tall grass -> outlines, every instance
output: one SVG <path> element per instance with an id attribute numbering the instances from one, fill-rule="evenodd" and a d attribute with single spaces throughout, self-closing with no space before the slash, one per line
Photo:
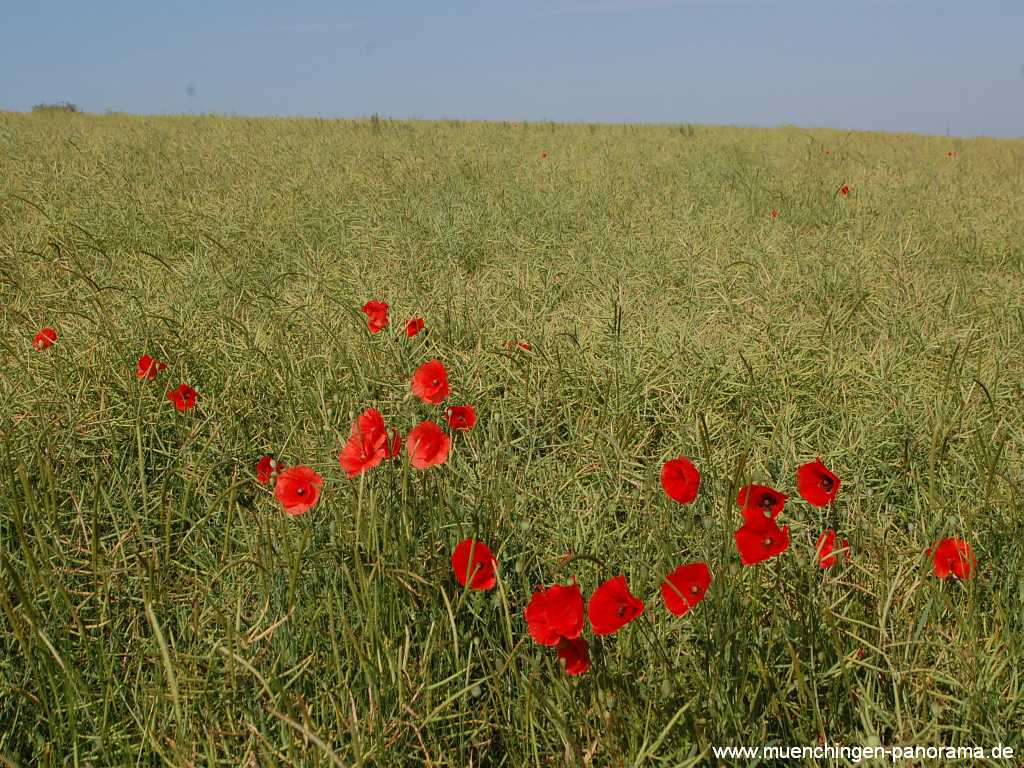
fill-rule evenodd
<path id="1" fill-rule="evenodd" d="M 0 441 L 0 765 L 706 765 L 714 744 L 1024 744 L 1024 513 L 1020 456 L 1024 442 L 1024 143 L 822 131 L 709 128 L 0 114 Z M 420 473 L 397 461 L 349 482 L 336 461 L 354 415 L 372 405 L 403 431 L 438 412 L 407 398 L 409 375 L 430 356 L 445 361 L 455 403 L 474 403 L 481 418 L 443 467 Z M 586 592 L 618 572 L 646 602 L 648 619 L 592 645 L 594 668 L 571 679 L 527 635 L 521 614 L 533 587 L 575 574 Z M 744 569 L 732 543 L 737 485 L 765 481 L 793 495 L 785 513 L 794 543 L 778 560 Z M 302 518 L 287 518 L 253 472 L 261 453 L 315 467 L 326 479 L 321 503 Z M 499 556 L 499 586 L 490 594 L 466 593 L 452 579 L 448 556 L 457 540 L 483 537 Z M 707 599 L 681 620 L 664 611 L 657 586 L 675 564 L 706 559 L 715 577 Z M 794 467 L 819 455 L 844 479 L 838 507 L 823 514 L 796 499 Z M 933 578 L 923 549 L 948 534 L 967 537 L 979 558 L 978 577 L 962 583 Z M 705 476 L 695 505 L 675 506 L 658 487 L 660 463 L 686 452 Z M 389 301 L 394 327 L 415 314 L 425 316 L 428 334 L 368 333 L 358 307 L 370 297 Z M 850 539 L 853 560 L 823 573 L 815 564 L 814 541 L 829 524 Z M 201 393 L 196 412 L 177 414 L 162 393 L 184 380 Z M 157 383 L 135 381 L 135 359 L 145 351 L 171 363 Z M 45 324 L 59 329 L 58 344 L 37 354 L 30 339 Z M 528 340 L 533 352 L 506 350 L 508 339 Z"/>

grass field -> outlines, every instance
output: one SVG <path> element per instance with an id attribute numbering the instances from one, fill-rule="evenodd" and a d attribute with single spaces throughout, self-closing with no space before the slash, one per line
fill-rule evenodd
<path id="1" fill-rule="evenodd" d="M 812 130 L 102 116 L 0 113 L 0 431 L 0 765 L 710 766 L 720 745 L 1012 745 L 1024 753 L 1024 143 Z M 411 373 L 431 357 L 444 362 L 452 384 L 448 404 L 474 404 L 480 420 L 439 467 L 416 471 L 404 457 L 349 480 L 337 462 L 355 416 L 373 406 L 401 433 L 443 411 L 409 396 Z M 647 608 L 614 636 L 589 638 L 592 668 L 571 677 L 527 634 L 523 611 L 534 588 L 576 576 L 585 594 L 620 572 Z M 735 489 L 754 481 L 790 494 L 782 516 L 793 542 L 779 558 L 741 567 L 732 534 L 742 522 Z M 313 467 L 325 478 L 320 503 L 300 518 L 287 516 L 254 471 L 261 454 Z M 668 570 L 694 559 L 708 562 L 714 579 L 705 599 L 683 618 L 667 613 L 658 588 Z M 471 592 L 454 581 L 449 557 L 456 542 L 474 536 L 490 544 L 499 562 L 496 589 Z M 794 470 L 819 455 L 843 480 L 836 505 L 818 510 L 798 498 Z M 948 535 L 967 539 L 979 563 L 973 579 L 936 579 L 924 550 Z M 658 482 L 662 463 L 684 453 L 703 473 L 699 497 L 687 507 L 668 499 Z M 819 569 L 814 544 L 827 526 L 850 540 L 851 560 Z M 372 335 L 360 307 L 371 298 L 390 303 L 391 325 Z M 185 381 L 200 393 L 196 409 L 179 414 L 164 393 Z M 145 352 L 168 363 L 155 382 L 135 379 L 136 359 Z M 59 333 L 52 348 L 36 352 L 32 337 L 45 325 Z M 418 314 L 427 331 L 407 339 L 403 321 Z"/>

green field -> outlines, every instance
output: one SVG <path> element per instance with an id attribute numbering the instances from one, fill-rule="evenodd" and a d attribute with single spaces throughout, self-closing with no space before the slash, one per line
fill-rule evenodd
<path id="1" fill-rule="evenodd" d="M 671 766 L 715 764 L 710 748 L 723 745 L 1012 745 L 1024 749 L 1024 142 L 792 129 L 0 114 L 0 766 L 204 765 Z M 480 419 L 440 467 L 416 471 L 403 456 L 349 481 L 337 462 L 355 416 L 373 406 L 401 433 L 443 412 L 410 396 L 411 373 L 431 357 L 448 367 L 452 404 L 473 403 Z M 585 594 L 621 572 L 647 609 L 614 636 L 589 639 L 592 669 L 572 678 L 527 633 L 523 613 L 533 588 L 576 576 Z M 793 542 L 780 557 L 743 568 L 732 535 L 742 522 L 735 489 L 754 481 L 790 494 L 782 516 Z M 320 503 L 302 517 L 288 517 L 254 471 L 261 454 L 314 467 L 325 479 Z M 665 611 L 658 585 L 678 563 L 707 561 L 714 579 L 705 599 L 681 619 Z M 463 591 L 448 561 L 455 543 L 472 535 L 488 542 L 498 558 L 496 589 Z M 798 498 L 794 470 L 818 455 L 843 479 L 836 505 L 817 510 Z M 948 535 L 967 539 L 978 559 L 975 578 L 938 580 L 924 549 Z M 703 472 L 700 496 L 688 507 L 669 500 L 659 484 L 661 463 L 685 453 Z M 819 569 L 814 542 L 830 525 L 850 541 L 851 560 Z M 360 307 L 371 298 L 390 303 L 391 325 L 371 335 Z M 179 414 L 164 393 L 186 381 L 199 391 L 198 407 Z M 155 382 L 136 380 L 135 363 L 144 352 L 169 363 Z M 50 349 L 35 351 L 32 336 L 48 325 L 60 336 Z M 422 315 L 427 331 L 407 339 L 403 323 Z"/>

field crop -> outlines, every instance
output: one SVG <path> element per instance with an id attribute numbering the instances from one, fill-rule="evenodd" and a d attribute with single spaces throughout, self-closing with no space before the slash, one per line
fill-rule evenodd
<path id="1" fill-rule="evenodd" d="M 233 765 L 712 765 L 712 746 L 738 744 L 1012 745 L 1024 753 L 1024 142 L 792 129 L 108 116 L 0 113 L 0 766 Z M 577 582 L 584 598 L 619 574 L 644 611 L 607 636 L 584 626 L 591 666 L 575 675 L 529 633 L 524 611 L 539 587 Z M 736 494 L 752 482 L 788 495 L 777 522 L 788 527 L 788 546 L 773 558 L 743 566 L 734 536 L 745 520 Z M 389 430 L 376 465 L 351 477 L 338 463 L 359 416 L 372 407 Z M 712 575 L 705 595 L 682 617 L 667 611 L 660 585 L 677 565 L 704 562 Z M 493 587 L 465 589 L 454 576 L 452 552 L 464 540 L 485 542 L 495 557 Z M 275 493 L 281 468 L 305 466 L 323 478 L 314 507 L 289 516 Z M 815 508 L 798 493 L 796 468 L 819 457 L 842 481 L 833 503 Z M 423 420 L 440 424 L 451 449 L 433 467 L 413 467 L 409 432 Z M 977 563 L 962 577 L 939 578 L 927 550 L 946 538 L 966 541 Z M 692 503 L 672 500 L 660 483 L 663 464 L 685 455 L 701 473 Z M 410 391 L 414 371 L 433 359 L 442 362 L 451 390 L 435 405 Z M 447 407 L 473 405 L 477 421 L 467 432 L 448 425 Z M 836 561 L 822 569 L 815 545 L 826 529 L 836 530 Z M 389 323 L 375 333 L 363 306 L 386 301 Z M 195 407 L 179 411 L 168 393 L 184 384 L 196 390 Z M 144 353 L 168 367 L 136 376 Z M 268 484 L 256 475 L 261 456 L 276 461 Z M 410 337 L 404 323 L 419 316 L 424 328 Z"/>

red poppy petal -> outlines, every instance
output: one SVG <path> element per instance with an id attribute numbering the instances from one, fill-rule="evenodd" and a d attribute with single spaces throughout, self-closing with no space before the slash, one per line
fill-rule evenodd
<path id="1" fill-rule="evenodd" d="M 587 607 L 588 617 L 595 635 L 607 635 L 615 633 L 642 613 L 644 608 L 643 602 L 630 593 L 624 576 L 620 575 L 604 582 L 593 592 Z"/>
<path id="2" fill-rule="evenodd" d="M 662 468 L 661 483 L 666 494 L 675 501 L 682 504 L 689 504 L 696 498 L 700 483 L 700 473 L 690 460 L 684 456 L 680 456 L 665 463 Z"/>
<path id="3" fill-rule="evenodd" d="M 563 663 L 566 674 L 573 676 L 585 673 L 591 666 L 588 643 L 583 637 L 574 639 L 562 639 L 559 643 L 557 653 L 559 660 Z"/>

